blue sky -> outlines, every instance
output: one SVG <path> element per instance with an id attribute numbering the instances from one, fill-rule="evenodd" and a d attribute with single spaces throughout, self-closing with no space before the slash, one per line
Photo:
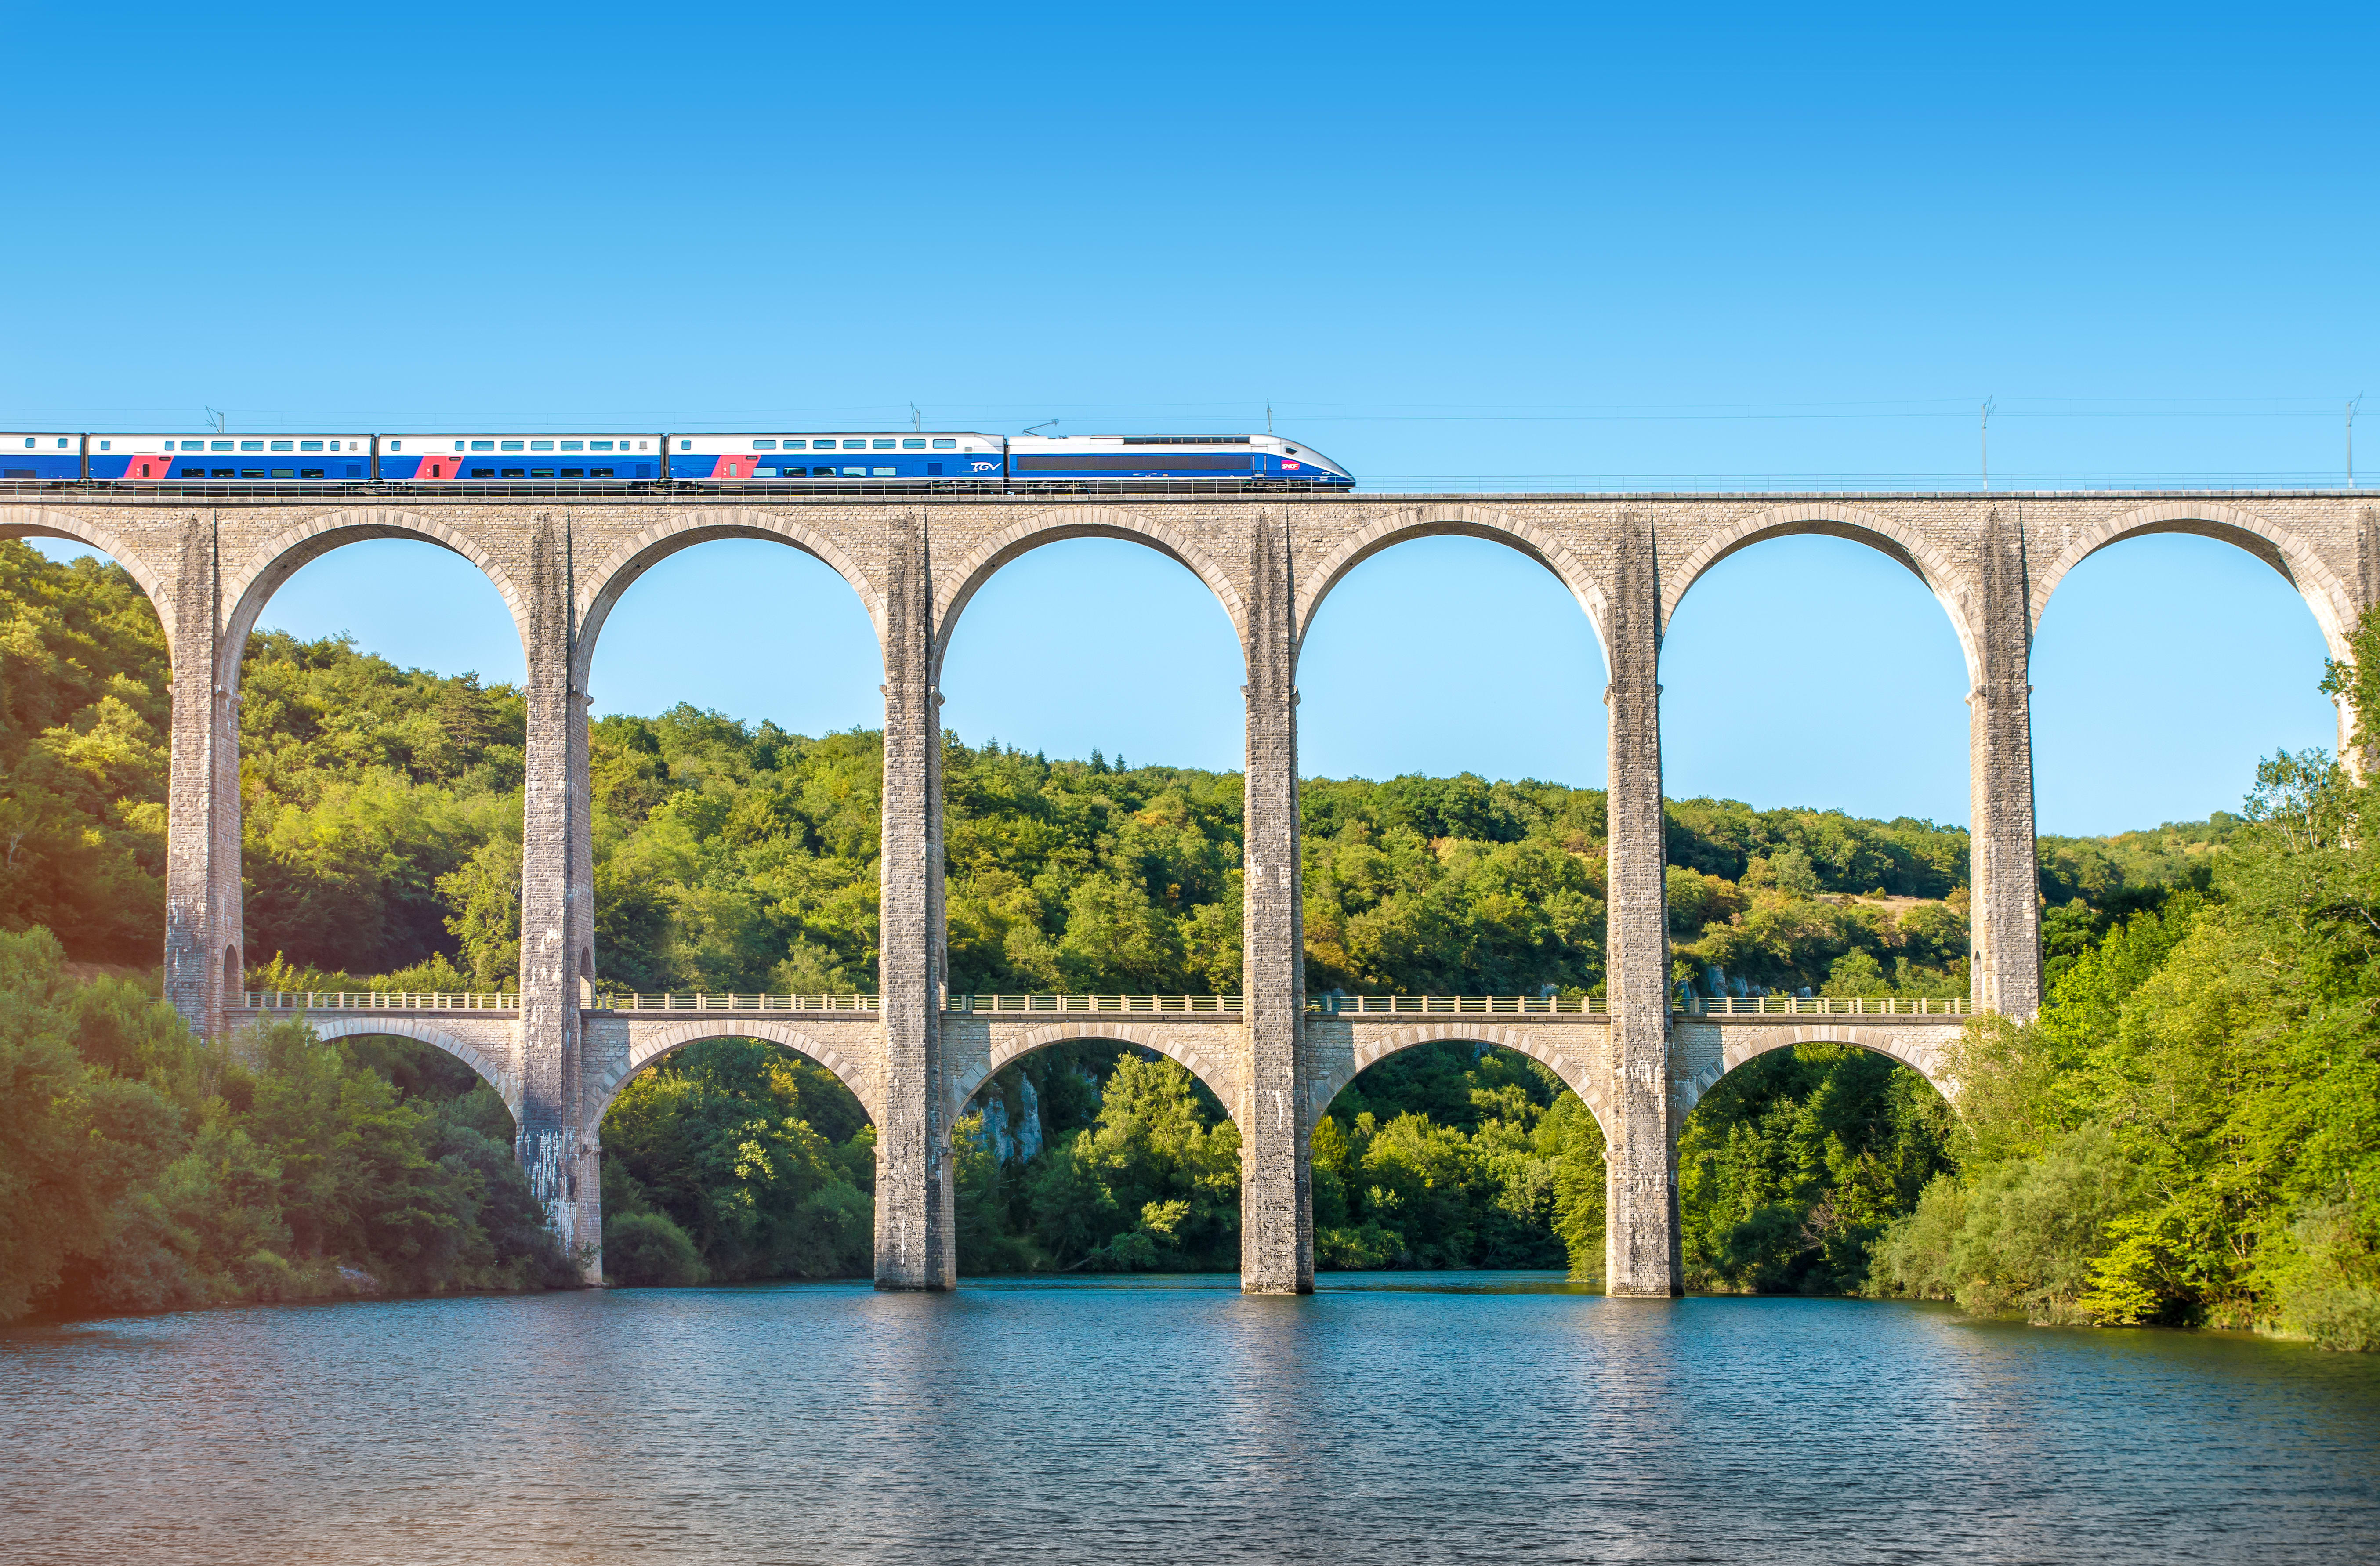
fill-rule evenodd
<path id="1" fill-rule="evenodd" d="M 11 48 L 58 68 L 11 73 L 0 140 L 37 179 L 1 255 L 0 421 L 12 428 L 188 427 L 211 405 L 240 429 L 476 424 L 901 424 L 1103 431 L 1281 425 L 1383 486 L 1968 486 L 1979 463 L 1975 407 L 1993 397 L 1990 467 L 2000 485 L 2334 481 L 2344 467 L 2343 403 L 2378 377 L 2369 8 L 2297 8 L 2277 23 L 2181 9 L 2001 10 L 1930 27 L 1897 10 L 1818 17 L 1717 6 L 1656 28 L 1577 7 L 1084 9 L 630 7 L 188 8 L 29 6 L 11 12 Z M 1664 656 L 1670 791 L 1963 819 L 1965 712 L 1955 644 L 1914 578 L 1853 546 L 1806 539 L 1735 556 L 1689 596 Z M 2259 753 L 2335 739 L 2310 618 L 2277 576 L 2237 551 L 2182 538 L 2120 545 L 2071 577 L 2042 626 L 2034 672 L 2044 830 L 2107 832 L 2235 805 Z M 1447 540 L 1391 551 L 1353 574 L 1322 614 L 1301 671 L 1308 770 L 1378 776 L 1412 768 L 1601 781 L 1602 671 L 1592 637 L 1549 579 L 1495 546 Z M 952 651 L 947 714 L 961 733 L 1061 753 L 1235 765 L 1238 675 L 1220 614 L 1179 568 L 1129 546 L 1084 541 L 1028 555 L 977 600 Z M 648 710 L 679 698 L 809 731 L 874 721 L 878 675 L 858 612 L 824 569 L 789 552 L 721 542 L 683 554 L 630 592 L 597 655 L 597 708 Z M 390 542 L 341 551 L 298 574 L 266 619 L 310 634 L 344 629 L 401 662 L 506 676 L 519 662 L 492 591 L 432 549 Z"/>

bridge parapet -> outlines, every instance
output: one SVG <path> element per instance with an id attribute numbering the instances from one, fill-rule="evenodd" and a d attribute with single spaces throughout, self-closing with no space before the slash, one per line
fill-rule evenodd
<path id="1" fill-rule="evenodd" d="M 516 1013 L 520 1003 L 518 994 L 491 993 L 370 991 L 356 992 L 243 992 L 237 1003 L 227 1003 L 227 1010 L 262 1014 L 334 1010 L 400 1013 L 467 1011 Z"/>

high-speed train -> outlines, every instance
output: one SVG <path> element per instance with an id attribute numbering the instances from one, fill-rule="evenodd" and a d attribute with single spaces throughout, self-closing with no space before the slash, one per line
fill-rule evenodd
<path id="1" fill-rule="evenodd" d="M 1063 436 L 1005 437 L 974 432 L 632 433 L 230 434 L 204 431 L 196 434 L 0 432 L 0 482 L 152 486 L 365 485 L 428 488 L 557 484 L 616 487 L 655 486 L 1051 488 L 1146 483 L 1169 487 L 1348 489 L 1355 482 L 1347 470 L 1296 442 L 1269 434 Z"/>

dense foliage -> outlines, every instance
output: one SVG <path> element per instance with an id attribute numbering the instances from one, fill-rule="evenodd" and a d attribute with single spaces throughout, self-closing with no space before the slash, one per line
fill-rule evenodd
<path id="1" fill-rule="evenodd" d="M 1978 1024 L 1955 1067 L 1963 1084 L 1956 1174 L 1938 1176 L 1880 1248 L 1877 1285 L 2050 1321 L 2279 1326 L 2335 1347 L 2380 1349 L 2380 797 L 2316 752 L 2280 754 L 2263 765 L 2246 810 L 2202 876 L 2130 915 L 2065 965 L 2034 1025 Z M 2380 613 L 2360 628 L 2353 664 L 2334 667 L 2326 688 L 2347 694 L 2368 732 L 2380 710 Z"/>
<path id="2" fill-rule="evenodd" d="M 1911 1211 L 1929 1180 L 1950 1168 L 1954 1116 L 1937 1091 L 1915 1073 L 1853 1046 L 1816 1044 L 1763 1055 L 1719 1079 L 1690 1116 L 1679 1144 L 1682 1224 L 1688 1287 L 1713 1291 L 1840 1294 L 1860 1292 L 1868 1281 L 1871 1249 L 1891 1222 Z"/>
<path id="3" fill-rule="evenodd" d="M 824 1068 L 758 1041 L 722 1038 L 690 1046 L 625 1085 L 603 1123 L 603 1196 L 606 1272 L 618 1281 L 663 1283 L 866 1274 L 871 1259 L 875 1132 L 848 1089 Z"/>
<path id="4" fill-rule="evenodd" d="M 319 1043 L 304 1025 L 280 1024 L 223 1047 L 203 1044 L 140 986 L 118 978 L 75 979 L 48 932 L 0 933 L 0 1322 L 36 1310 L 137 1309 L 363 1292 L 540 1287 L 572 1277 L 512 1154 L 513 1126 L 502 1102 L 458 1063 L 420 1047 L 373 1038 Z"/>

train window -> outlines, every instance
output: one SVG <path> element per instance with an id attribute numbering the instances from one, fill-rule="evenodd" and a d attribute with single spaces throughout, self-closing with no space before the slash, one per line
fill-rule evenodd
<path id="1" fill-rule="evenodd" d="M 890 467 L 877 467 L 872 469 L 872 476 L 880 477 L 892 477 L 896 475 L 896 468 Z"/>
<path id="2" fill-rule="evenodd" d="M 30 467 L 24 468 L 8 468 L 0 472 L 0 478 L 14 480 L 30 480 L 36 477 L 36 470 Z"/>
<path id="3" fill-rule="evenodd" d="M 318 441 L 300 443 L 298 449 L 309 452 L 321 451 L 324 449 L 324 443 Z M 336 443 L 333 443 L 332 449 L 336 449 Z"/>
<path id="4" fill-rule="evenodd" d="M 868 477 L 868 469 L 864 467 L 844 467 L 841 471 L 843 476 L 851 477 Z"/>
<path id="5" fill-rule="evenodd" d="M 265 469 L 248 469 L 244 467 L 238 470 L 238 476 L 242 479 L 250 479 L 262 480 L 265 476 Z"/>
<path id="6" fill-rule="evenodd" d="M 753 449 L 757 451 L 773 451 L 777 449 L 777 442 L 772 439 L 757 439 L 752 442 Z"/>
<path id="7" fill-rule="evenodd" d="M 772 467 L 755 467 L 754 476 L 759 478 L 774 478 L 778 476 L 778 469 Z"/>
<path id="8" fill-rule="evenodd" d="M 285 441 L 275 441 L 271 443 L 270 449 L 275 452 L 290 452 L 296 449 L 294 442 Z"/>
<path id="9" fill-rule="evenodd" d="M 494 467 L 473 467 L 469 471 L 471 479 L 489 479 L 497 476 Z"/>
<path id="10" fill-rule="evenodd" d="M 589 469 L 589 476 L 598 479 L 610 479 L 615 477 L 615 469 L 609 467 L 598 467 Z"/>
<path id="11" fill-rule="evenodd" d="M 212 469 L 209 476 L 214 479 L 230 479 L 236 476 L 233 469 Z"/>
<path id="12" fill-rule="evenodd" d="M 585 470 L 581 468 L 565 468 L 561 470 L 560 477 L 564 479 L 582 479 L 585 475 Z"/>
<path id="13" fill-rule="evenodd" d="M 957 443 L 956 439 L 934 439 L 931 443 L 932 450 L 956 450 Z"/>
<path id="14" fill-rule="evenodd" d="M 548 467 L 549 468 L 535 468 L 530 471 L 529 477 L 539 479 L 552 479 L 555 475 L 555 469 Z"/>
<path id="15" fill-rule="evenodd" d="M 927 443 L 924 439 L 905 439 L 901 442 L 902 448 L 905 450 L 921 450 L 926 449 Z"/>
<path id="16" fill-rule="evenodd" d="M 100 443 L 100 450 L 106 451 L 112 449 L 112 441 L 103 440 Z M 61 440 L 58 444 L 63 449 L 67 444 L 67 441 Z"/>
<path id="17" fill-rule="evenodd" d="M 517 441 L 506 441 L 500 443 L 503 451 L 519 451 L 524 449 L 524 443 Z M 475 449 L 480 449 L 475 444 Z"/>
<path id="18" fill-rule="evenodd" d="M 813 467 L 810 471 L 813 476 L 821 477 L 832 477 L 836 470 L 832 467 Z"/>
<path id="19" fill-rule="evenodd" d="M 803 440 L 787 439 L 783 443 L 783 449 L 790 451 L 795 451 L 807 449 L 807 443 Z"/>
<path id="20" fill-rule="evenodd" d="M 495 443 L 492 441 L 472 441 L 469 448 L 474 451 L 492 451 L 495 449 Z M 463 449 L 462 443 L 458 442 L 455 446 L 457 450 Z"/>
<path id="21" fill-rule="evenodd" d="M 255 451 L 260 452 L 264 449 L 264 443 L 260 441 L 244 441 L 239 443 L 238 449 L 243 452 Z"/>
<path id="22" fill-rule="evenodd" d="M 554 449 L 554 443 L 551 441 L 534 441 L 529 443 L 529 449 L 535 451 L 551 451 Z"/>
<path id="23" fill-rule="evenodd" d="M 274 468 L 271 470 L 270 476 L 274 479 L 291 479 L 297 476 L 296 471 L 292 469 Z"/>
<path id="24" fill-rule="evenodd" d="M 207 476 L 206 471 L 203 467 L 186 467 L 180 469 L 179 476 L 185 479 L 203 479 Z"/>
<path id="25" fill-rule="evenodd" d="M 844 440 L 842 443 L 842 450 L 866 450 L 868 443 L 864 440 Z"/>
<path id="26" fill-rule="evenodd" d="M 608 440 L 597 440 L 589 443 L 589 449 L 593 451 L 610 451 L 613 449 L 613 443 Z"/>
<path id="27" fill-rule="evenodd" d="M 585 443 L 578 441 L 565 441 L 561 443 L 560 449 L 566 452 L 577 452 L 585 449 Z"/>
<path id="28" fill-rule="evenodd" d="M 392 452 L 400 452 L 404 449 L 402 441 L 391 441 L 388 449 Z"/>
<path id="29" fill-rule="evenodd" d="M 213 451 L 224 452 L 230 452 L 235 449 L 234 443 L 223 439 L 211 443 L 210 449 Z"/>
<path id="30" fill-rule="evenodd" d="M 319 480 L 325 477 L 325 471 L 322 467 L 300 469 L 298 475 L 301 479 L 309 479 Z"/>
<path id="31" fill-rule="evenodd" d="M 874 449 L 884 450 L 895 449 L 897 443 L 892 439 L 878 439 L 872 442 Z"/>
<path id="32" fill-rule="evenodd" d="M 501 477 L 507 479 L 518 479 L 526 477 L 526 469 L 515 467 L 508 467 L 502 470 Z"/>

